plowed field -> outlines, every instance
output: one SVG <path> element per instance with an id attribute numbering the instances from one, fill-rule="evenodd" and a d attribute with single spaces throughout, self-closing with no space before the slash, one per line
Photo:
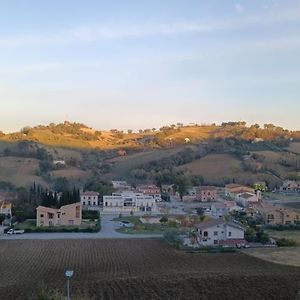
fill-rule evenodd
<path id="1" fill-rule="evenodd" d="M 163 242 L 158 240 L 81 240 L 19 241 L 0 241 L 0 299 L 36 299 L 37 286 L 42 281 L 50 288 L 65 292 L 65 283 L 64 272 L 67 268 L 73 269 L 75 273 L 72 283 L 73 299 L 82 299 L 79 295 L 85 295 L 84 299 L 286 299 L 295 299 L 297 292 L 300 288 L 300 268 L 272 264 L 240 253 L 214 254 L 189 254 L 177 251 L 171 248 Z"/>

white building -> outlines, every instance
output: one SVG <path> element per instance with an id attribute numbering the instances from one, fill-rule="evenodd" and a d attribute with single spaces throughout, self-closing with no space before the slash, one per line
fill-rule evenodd
<path id="1" fill-rule="evenodd" d="M 103 212 L 117 213 L 132 212 L 143 212 L 154 213 L 158 212 L 158 211 L 155 199 L 152 197 L 141 193 L 137 193 L 129 191 L 125 191 L 117 193 L 113 193 L 112 196 L 103 196 Z"/>
<path id="2" fill-rule="evenodd" d="M 249 193 L 249 192 L 238 194 L 237 195 L 235 199 L 236 203 L 241 206 L 243 207 L 247 207 L 250 205 L 256 204 L 259 203 L 261 196 L 259 195 L 261 195 L 260 191 L 257 191 L 257 193 Z"/>
<path id="3" fill-rule="evenodd" d="M 125 181 L 111 181 L 112 184 L 114 189 L 119 190 L 130 190 L 131 188 L 131 186 Z"/>
<path id="4" fill-rule="evenodd" d="M 99 200 L 99 194 L 98 192 L 88 191 L 82 192 L 84 191 L 80 191 L 80 201 L 83 208 L 84 209 L 92 210 L 93 209 L 97 209 L 99 206 L 100 205 Z"/>
<path id="5" fill-rule="evenodd" d="M 234 222 L 227 222 L 223 220 L 212 220 L 205 223 L 196 224 L 195 227 L 197 239 L 199 245 L 204 246 L 235 246 L 236 244 L 240 244 L 245 243 L 244 236 L 244 228 L 240 225 Z"/>

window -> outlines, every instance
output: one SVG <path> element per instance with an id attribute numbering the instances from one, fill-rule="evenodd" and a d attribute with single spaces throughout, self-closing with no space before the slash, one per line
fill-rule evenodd
<path id="1" fill-rule="evenodd" d="M 108 202 L 105 202 L 105 206 L 108 206 Z"/>
<path id="2" fill-rule="evenodd" d="M 80 206 L 76 206 L 76 218 L 80 218 Z"/>
<path id="3" fill-rule="evenodd" d="M 44 214 L 41 214 L 40 217 L 43 218 L 44 216 Z"/>
<path id="4" fill-rule="evenodd" d="M 230 232 L 228 232 L 228 236 L 231 237 L 232 235 L 232 233 Z"/>
<path id="5" fill-rule="evenodd" d="M 83 201 L 83 205 L 85 205 L 85 201 Z"/>
<path id="6" fill-rule="evenodd" d="M 214 245 L 217 245 L 218 244 L 218 240 L 214 240 Z"/>
<path id="7" fill-rule="evenodd" d="M 208 236 L 208 232 L 206 231 L 203 232 L 204 237 L 207 237 Z"/>
<path id="8" fill-rule="evenodd" d="M 91 205 L 91 201 L 88 201 L 88 205 Z"/>
<path id="9" fill-rule="evenodd" d="M 215 231 L 214 234 L 214 236 L 218 236 L 218 231 Z"/>

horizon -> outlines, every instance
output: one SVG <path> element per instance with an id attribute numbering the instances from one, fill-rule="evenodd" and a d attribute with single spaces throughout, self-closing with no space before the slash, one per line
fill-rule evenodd
<path id="1" fill-rule="evenodd" d="M 66 120 L 87 123 L 92 127 L 106 130 L 117 128 L 124 130 L 156 127 L 179 122 L 186 123 L 219 123 L 234 120 L 244 120 L 249 124 L 261 124 L 270 123 L 292 130 L 299 130 L 300 62 L 297 55 L 300 51 L 300 0 L 276 1 L 271 0 L 237 1 L 202 1 L 190 0 L 188 4 L 175 0 L 143 2 L 134 0 L 124 2 L 115 0 L 108 2 L 91 0 L 88 4 L 73 0 L 44 2 L 33 0 L 23 3 L 14 0 L 0 4 L 0 131 L 15 132 L 26 126 L 34 126 L 38 124 L 60 123 Z"/>
<path id="2" fill-rule="evenodd" d="M 56 126 L 56 125 L 63 124 L 66 122 L 73 124 L 75 123 L 79 123 L 93 130 L 97 131 L 101 131 L 108 132 L 111 130 L 117 130 L 124 131 L 126 134 L 128 130 L 132 130 L 134 134 L 135 133 L 140 133 L 137 131 L 142 130 L 151 129 L 155 128 L 157 132 L 161 127 L 174 125 L 181 124 L 185 127 L 192 126 L 213 126 L 211 125 L 221 126 L 223 122 L 224 123 L 231 122 L 244 122 L 244 120 L 230 120 L 224 121 L 220 123 L 214 122 L 208 123 L 198 122 L 194 122 L 184 123 L 179 121 L 167 124 L 161 124 L 157 127 L 153 126 L 146 127 L 142 128 L 143 127 L 131 128 L 124 128 L 126 129 L 114 127 L 105 129 L 94 127 L 89 124 L 85 123 L 67 120 L 63 120 L 62 122 L 55 123 L 53 122 L 42 124 L 36 124 L 32 126 L 26 125 L 14 131 L 9 131 L 11 132 L 5 131 L 0 128 L 0 132 L 2 132 L 9 135 L 18 132 L 27 127 L 31 128 L 35 128 L 39 126 L 48 126 L 52 123 Z M 271 122 L 264 123 L 264 124 L 260 123 L 250 123 L 246 122 L 246 127 L 249 127 L 248 128 L 253 125 L 258 124 L 259 125 L 261 129 L 263 129 L 265 124 L 271 124 L 275 125 L 277 127 L 281 127 L 285 130 L 292 131 L 290 132 L 295 132 L 300 131 L 300 128 L 296 129 L 287 128 L 283 127 L 278 124 Z"/>

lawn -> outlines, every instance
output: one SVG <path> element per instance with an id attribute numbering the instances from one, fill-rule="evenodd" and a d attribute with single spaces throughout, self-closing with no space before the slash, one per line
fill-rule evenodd
<path id="1" fill-rule="evenodd" d="M 26 220 L 14 226 L 15 229 L 19 230 L 23 230 L 26 232 L 72 232 L 83 231 L 83 232 L 91 230 L 92 231 L 100 231 L 97 228 L 98 222 L 87 220 L 83 220 L 81 225 L 79 226 L 65 226 L 45 227 L 36 227 L 36 220 L 30 219 L 31 220 Z"/>
<path id="2" fill-rule="evenodd" d="M 299 246 L 300 246 L 300 230 L 285 230 L 281 231 L 275 230 L 271 230 L 267 229 L 269 230 L 265 230 L 269 235 L 269 236 L 274 238 L 277 239 L 285 238 L 288 239 L 292 239 L 296 241 L 298 245 Z M 300 248 L 299 247 L 299 252 L 300 252 Z"/>

